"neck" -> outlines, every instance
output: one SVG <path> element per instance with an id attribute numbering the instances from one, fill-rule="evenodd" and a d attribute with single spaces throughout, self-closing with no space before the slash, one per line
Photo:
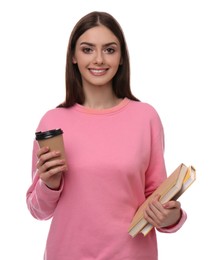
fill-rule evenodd
<path id="1" fill-rule="evenodd" d="M 105 87 L 99 86 L 95 87 L 94 85 L 93 89 L 91 89 L 88 87 L 84 89 L 85 97 L 85 101 L 83 105 L 89 108 L 96 109 L 105 109 L 110 108 L 117 105 L 122 100 L 118 98 L 117 98 L 113 92 L 112 87 Z"/>

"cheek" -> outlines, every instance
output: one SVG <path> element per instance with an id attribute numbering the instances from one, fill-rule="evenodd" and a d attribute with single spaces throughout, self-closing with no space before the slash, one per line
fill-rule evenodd
<path id="1" fill-rule="evenodd" d="M 110 61 L 113 67 L 118 67 L 120 64 L 121 59 L 120 56 L 114 56 L 116 57 L 110 59 L 112 60 Z"/>
<path id="2" fill-rule="evenodd" d="M 116 71 L 117 71 L 120 65 L 120 60 L 115 60 L 112 64 L 112 68 Z"/>
<path id="3" fill-rule="evenodd" d="M 88 59 L 85 57 L 80 56 L 76 57 L 76 63 L 79 69 L 80 70 L 86 68 L 86 67 L 88 64 Z"/>
<path id="4" fill-rule="evenodd" d="M 81 74 L 83 74 L 86 68 L 82 63 L 77 63 L 78 68 Z"/>
<path id="5" fill-rule="evenodd" d="M 77 58 L 77 63 L 80 69 L 82 68 L 85 69 L 92 63 L 92 58 L 89 54 L 89 56 L 84 56 L 82 59 L 80 56 L 78 60 Z"/>

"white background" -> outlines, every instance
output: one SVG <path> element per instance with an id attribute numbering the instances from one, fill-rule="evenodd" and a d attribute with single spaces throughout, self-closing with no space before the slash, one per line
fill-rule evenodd
<path id="1" fill-rule="evenodd" d="M 187 221 L 181 230 L 174 234 L 158 234 L 159 254 L 159 260 L 200 259 L 215 259 L 214 244 L 214 194 L 215 126 L 214 122 L 215 104 L 214 100 L 215 78 L 215 12 L 214 1 L 204 0 L 134 1 L 121 1 L 111 0 L 107 1 L 87 0 L 71 1 L 39 0 L 35 1 L 27 0 L 6 0 L 0 2 L 0 79 L 1 147 L 0 151 L 1 165 L 0 169 L 1 179 L 0 197 L 1 201 L 0 230 L 1 245 L 0 258 L 5 260 L 20 259 L 39 260 L 43 258 L 43 253 L 50 222 L 34 220 L 28 211 L 25 202 L 25 194 L 31 182 L 31 159 L 32 145 L 35 129 L 43 113 L 63 101 L 65 93 L 64 75 L 65 71 L 66 50 L 69 36 L 74 25 L 82 16 L 91 11 L 97 10 L 110 12 L 121 24 L 125 34 L 129 48 L 131 64 L 131 82 L 133 93 L 140 99 L 153 105 L 160 115 L 164 126 L 166 145 L 165 155 L 168 173 L 173 170 L 182 162 L 188 165 L 193 164 L 197 171 L 197 180 L 180 200 L 188 215 Z"/>

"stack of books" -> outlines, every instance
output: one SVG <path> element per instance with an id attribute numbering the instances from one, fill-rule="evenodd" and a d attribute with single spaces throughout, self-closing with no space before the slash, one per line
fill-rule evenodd
<path id="1" fill-rule="evenodd" d="M 154 227 L 144 219 L 143 215 L 143 211 L 147 206 L 149 202 L 151 202 L 158 194 L 160 197 L 160 202 L 163 204 L 171 200 L 177 200 L 187 189 L 194 182 L 196 178 L 196 169 L 192 166 L 187 167 L 185 164 L 181 163 L 161 184 L 140 206 L 137 210 L 133 218 L 129 228 L 128 233 L 134 238 L 138 233 L 142 233 L 145 237 L 150 231 Z"/>

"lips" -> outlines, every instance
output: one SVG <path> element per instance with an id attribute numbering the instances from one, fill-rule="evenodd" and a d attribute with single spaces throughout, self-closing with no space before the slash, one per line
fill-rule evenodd
<path id="1" fill-rule="evenodd" d="M 92 74 L 95 76 L 100 76 L 104 75 L 107 71 L 109 69 L 89 69 L 89 70 L 91 73 Z"/>

